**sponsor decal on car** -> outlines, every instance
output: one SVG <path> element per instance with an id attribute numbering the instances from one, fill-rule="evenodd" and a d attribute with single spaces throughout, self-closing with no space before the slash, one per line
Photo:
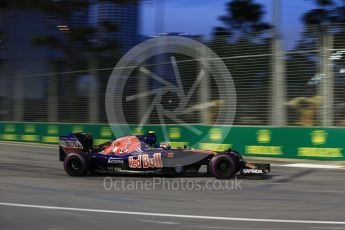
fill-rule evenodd
<path id="1" fill-rule="evenodd" d="M 66 148 L 81 149 L 83 149 L 83 147 L 81 143 L 79 141 L 75 140 L 71 140 L 65 139 L 67 140 L 60 140 L 60 143 L 61 147 Z"/>
<path id="2" fill-rule="evenodd" d="M 162 168 L 163 166 L 161 155 L 161 153 L 156 153 L 152 156 L 154 157 L 149 157 L 149 155 L 147 154 L 138 155 L 138 156 L 136 159 L 132 156 L 131 155 L 128 159 L 129 167 L 132 168 Z"/>
<path id="3" fill-rule="evenodd" d="M 108 164 L 122 164 L 125 162 L 121 159 L 110 157 L 108 160 Z"/>
<path id="4" fill-rule="evenodd" d="M 263 174 L 263 171 L 260 169 L 243 169 L 242 172 L 246 174 Z"/>

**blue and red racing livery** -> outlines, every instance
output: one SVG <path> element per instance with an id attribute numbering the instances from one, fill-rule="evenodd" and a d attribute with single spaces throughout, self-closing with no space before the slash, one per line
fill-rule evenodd
<path id="1" fill-rule="evenodd" d="M 192 173 L 197 173 L 202 165 L 206 165 L 208 173 L 219 179 L 227 179 L 233 177 L 236 173 L 245 174 L 264 175 L 270 171 L 270 164 L 251 164 L 246 162 L 238 152 L 230 149 L 226 151 L 219 152 L 197 149 L 180 148 L 172 149 L 168 143 L 162 143 L 156 146 L 156 137 L 154 132 L 150 132 L 146 135 L 133 135 L 121 137 L 107 142 L 97 146 L 93 146 L 93 139 L 91 134 L 80 133 L 76 133 L 60 137 L 60 142 L 59 159 L 63 162 L 65 171 L 71 176 L 86 176 L 89 172 L 122 173 L 128 174 L 181 175 Z"/>

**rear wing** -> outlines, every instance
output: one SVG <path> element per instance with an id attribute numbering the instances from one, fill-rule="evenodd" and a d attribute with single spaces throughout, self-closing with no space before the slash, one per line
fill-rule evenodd
<path id="1" fill-rule="evenodd" d="M 75 133 L 65 136 L 60 136 L 59 141 L 59 160 L 63 162 L 67 154 L 74 153 L 90 152 L 93 147 L 93 139 L 92 134 L 82 133 Z"/>

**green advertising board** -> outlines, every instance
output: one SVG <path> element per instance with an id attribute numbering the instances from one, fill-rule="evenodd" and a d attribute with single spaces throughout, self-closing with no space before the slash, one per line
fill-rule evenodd
<path id="1" fill-rule="evenodd" d="M 345 160 L 344 153 L 345 143 L 343 139 L 345 136 L 345 128 L 313 128 L 291 127 L 281 127 L 225 126 L 189 125 L 190 126 L 168 125 L 164 127 L 157 125 L 146 125 L 139 130 L 136 125 L 130 126 L 132 134 L 144 134 L 151 130 L 155 131 L 158 137 L 158 141 L 166 141 L 167 138 L 173 147 L 182 147 L 186 146 L 196 148 L 221 151 L 230 148 L 236 149 L 244 155 L 249 156 L 293 158 L 333 160 Z M 114 138 L 111 127 L 116 130 L 117 126 L 110 127 L 108 124 L 78 124 L 56 123 L 23 123 L 0 122 L 0 140 L 7 141 L 34 142 L 41 143 L 56 144 L 60 135 L 77 132 L 87 132 L 93 134 L 95 144 L 99 144 Z"/>

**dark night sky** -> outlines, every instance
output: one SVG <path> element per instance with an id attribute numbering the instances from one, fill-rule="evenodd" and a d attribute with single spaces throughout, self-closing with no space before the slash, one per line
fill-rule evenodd
<path id="1" fill-rule="evenodd" d="M 165 0 L 165 15 L 164 32 L 178 32 L 203 35 L 208 38 L 211 34 L 213 27 L 221 25 L 221 23 L 218 19 L 218 17 L 225 14 L 225 4 L 230 0 Z M 298 34 L 301 30 L 302 25 L 301 21 L 301 17 L 303 13 L 315 7 L 312 0 L 281 0 L 282 8 L 282 21 L 283 35 L 287 42 L 286 46 L 291 46 L 296 39 Z M 155 0 L 143 3 L 142 10 L 142 33 L 145 35 L 156 35 L 155 22 L 155 9 L 156 5 Z M 256 0 L 255 2 L 262 4 L 266 13 L 265 20 L 269 22 L 271 19 L 272 5 L 271 7 L 272 0 Z"/>

